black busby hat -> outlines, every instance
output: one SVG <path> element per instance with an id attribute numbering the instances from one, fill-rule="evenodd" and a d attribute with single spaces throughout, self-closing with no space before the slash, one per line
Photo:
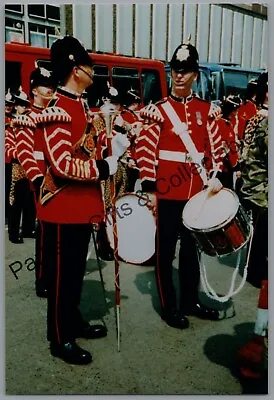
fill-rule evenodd
<path id="1" fill-rule="evenodd" d="M 17 94 L 15 95 L 14 96 L 15 102 L 15 106 L 18 105 L 28 107 L 30 106 L 30 102 L 26 93 L 23 91 L 21 86 L 20 86 Z"/>
<path id="2" fill-rule="evenodd" d="M 170 66 L 174 71 L 179 72 L 185 73 L 188 72 L 198 72 L 199 68 L 199 56 L 196 48 L 192 45 L 187 43 L 188 44 L 182 44 L 177 47 L 174 53 L 170 62 Z"/>
<path id="3" fill-rule="evenodd" d="M 139 91 L 135 89 L 132 88 L 128 90 L 125 95 L 125 105 L 128 106 L 134 103 L 141 103 L 141 99 Z"/>
<path id="4" fill-rule="evenodd" d="M 10 90 L 9 88 L 5 96 L 5 104 L 6 106 L 10 106 L 14 105 L 14 98 L 12 94 L 11 95 Z"/>
<path id="5" fill-rule="evenodd" d="M 40 67 L 36 67 L 32 72 L 30 76 L 30 97 L 33 98 L 33 95 L 32 90 L 36 87 L 40 86 L 49 87 L 55 87 L 54 82 L 50 70 L 49 72 L 46 68 Z"/>
<path id="6" fill-rule="evenodd" d="M 233 111 L 237 110 L 240 106 L 242 102 L 242 99 L 237 95 L 228 95 L 223 101 L 221 105 L 222 113 L 224 117 L 226 117 Z"/>
<path id="7" fill-rule="evenodd" d="M 265 99 L 266 94 L 268 91 L 268 72 L 263 72 L 258 78 L 257 83 L 256 102 L 257 105 L 259 106 L 263 106 Z"/>
<path id="8" fill-rule="evenodd" d="M 66 36 L 61 39 L 57 39 L 52 45 L 50 50 L 52 69 L 54 78 L 58 83 L 65 80 L 75 66 L 83 66 L 87 65 L 91 67 L 93 66 L 92 60 L 88 53 L 82 44 L 77 39 L 72 36 Z"/>

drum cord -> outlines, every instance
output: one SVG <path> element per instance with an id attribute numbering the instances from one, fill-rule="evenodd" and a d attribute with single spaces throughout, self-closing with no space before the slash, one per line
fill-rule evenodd
<path id="1" fill-rule="evenodd" d="M 214 289 L 211 286 L 208 281 L 206 271 L 206 267 L 203 258 L 203 252 L 200 253 L 200 272 L 201 284 L 205 292 L 208 297 L 217 301 L 223 303 L 229 300 L 233 296 L 237 294 L 243 287 L 246 281 L 249 262 L 251 252 L 254 229 L 252 223 L 250 225 L 251 234 L 250 235 L 250 241 L 248 251 L 246 264 L 244 268 L 243 275 L 241 282 L 236 290 L 234 290 L 235 285 L 235 281 L 239 270 L 241 257 L 241 252 L 239 249 L 235 271 L 233 273 L 230 287 L 228 293 L 224 296 L 218 296 Z"/>

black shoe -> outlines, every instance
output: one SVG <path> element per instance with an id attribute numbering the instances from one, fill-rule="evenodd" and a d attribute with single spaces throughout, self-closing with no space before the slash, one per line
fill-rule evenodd
<path id="1" fill-rule="evenodd" d="M 30 232 L 22 233 L 22 236 L 25 238 L 34 238 L 36 237 L 36 233 L 37 232 L 34 231 Z"/>
<path id="2" fill-rule="evenodd" d="M 176 312 L 177 313 L 163 313 L 162 317 L 161 317 L 169 326 L 180 329 L 187 329 L 189 326 L 189 322 L 188 318 Z"/>
<path id="3" fill-rule="evenodd" d="M 10 242 L 14 243 L 15 244 L 20 244 L 24 243 L 23 238 L 19 236 L 14 236 L 10 235 L 9 238 Z"/>
<path id="4" fill-rule="evenodd" d="M 48 296 L 48 290 L 45 288 L 40 287 L 36 287 L 36 295 L 41 298 L 47 298 Z"/>
<path id="5" fill-rule="evenodd" d="M 110 248 L 106 248 L 104 249 L 98 248 L 98 254 L 101 259 L 105 261 L 113 261 L 114 259 L 114 254 L 113 250 L 109 247 Z"/>
<path id="6" fill-rule="evenodd" d="M 79 347 L 76 343 L 72 341 L 72 342 L 63 343 L 59 344 L 51 343 L 50 346 L 50 351 L 52 356 L 61 358 L 61 359 L 70 364 L 82 365 L 91 363 L 92 361 L 92 354 L 87 351 Z"/>
<path id="7" fill-rule="evenodd" d="M 76 336 L 76 338 L 94 339 L 101 338 L 107 336 L 107 330 L 105 326 L 103 325 L 91 325 L 88 323 L 87 323 L 77 331 Z"/>
<path id="8" fill-rule="evenodd" d="M 195 305 L 188 309 L 184 311 L 184 314 L 187 315 L 195 316 L 202 319 L 213 320 L 219 320 L 220 318 L 218 310 L 206 307 L 200 303 L 196 303 Z"/>

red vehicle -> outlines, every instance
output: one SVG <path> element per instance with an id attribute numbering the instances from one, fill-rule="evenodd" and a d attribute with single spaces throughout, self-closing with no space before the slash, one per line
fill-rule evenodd
<path id="1" fill-rule="evenodd" d="M 99 105 L 102 98 L 106 93 L 107 82 L 117 89 L 122 98 L 125 93 L 131 88 L 136 89 L 140 92 L 143 105 L 147 105 L 150 101 L 154 103 L 163 97 L 167 96 L 167 88 L 164 63 L 160 61 L 142 58 L 119 55 L 108 53 L 91 53 L 90 54 L 94 63 L 94 83 L 88 90 L 88 99 L 90 107 L 96 109 Z M 9 87 L 12 93 L 16 92 L 21 84 L 24 91 L 29 95 L 29 79 L 31 71 L 35 68 L 35 62 L 39 67 L 44 67 L 50 70 L 50 50 L 47 48 L 37 48 L 29 45 L 14 42 L 5 44 L 5 81 L 6 91 Z"/>

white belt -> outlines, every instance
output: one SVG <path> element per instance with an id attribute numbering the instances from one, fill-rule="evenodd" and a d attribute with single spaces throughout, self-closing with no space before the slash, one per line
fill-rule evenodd
<path id="1" fill-rule="evenodd" d="M 173 151 L 161 150 L 159 152 L 159 159 L 177 162 L 193 162 L 189 154 L 189 153 Z M 203 156 L 204 158 L 204 153 L 198 153 L 202 160 Z"/>
<path id="2" fill-rule="evenodd" d="M 34 151 L 34 158 L 37 160 L 44 160 L 44 153 L 41 151 Z"/>

